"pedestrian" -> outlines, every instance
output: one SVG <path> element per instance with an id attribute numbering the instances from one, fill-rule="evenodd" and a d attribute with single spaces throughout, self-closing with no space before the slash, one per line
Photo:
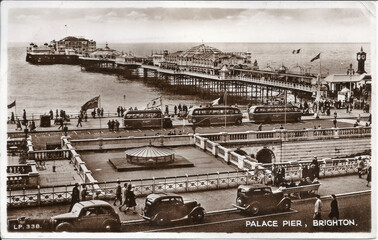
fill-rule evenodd
<path id="1" fill-rule="evenodd" d="M 15 123 L 15 119 L 14 112 L 12 112 L 11 115 L 10 123 L 13 124 Z"/>
<path id="2" fill-rule="evenodd" d="M 124 109 L 121 105 L 120 107 L 121 115 L 122 118 L 124 115 Z M 102 112 L 103 114 L 103 111 Z"/>
<path id="3" fill-rule="evenodd" d="M 101 116 L 101 112 L 100 108 L 97 108 L 97 116 L 100 117 Z"/>
<path id="4" fill-rule="evenodd" d="M 335 128 L 337 128 L 337 119 L 335 117 L 333 121 L 334 127 Z"/>
<path id="5" fill-rule="evenodd" d="M 333 194 L 331 195 L 332 199 L 330 206 L 331 207 L 331 211 L 328 216 L 329 218 L 333 220 L 334 219 L 339 219 L 339 214 L 338 203 L 335 195 Z"/>
<path id="6" fill-rule="evenodd" d="M 322 218 L 321 213 L 323 204 L 320 198 L 320 195 L 317 195 L 316 198 L 315 206 L 314 210 L 314 214 L 313 219 L 316 220 L 322 220 Z"/>
<path id="7" fill-rule="evenodd" d="M 23 118 L 24 124 L 25 126 L 25 121 L 27 124 L 27 121 L 26 112 L 24 108 L 23 111 Z"/>
<path id="8" fill-rule="evenodd" d="M 108 126 L 109 131 L 111 131 L 111 120 L 109 120 L 107 124 Z"/>
<path id="9" fill-rule="evenodd" d="M 87 122 L 88 118 L 87 112 L 85 112 L 84 117 L 85 122 Z"/>
<path id="10" fill-rule="evenodd" d="M 119 208 L 120 211 L 123 211 L 120 209 L 124 206 L 126 207 L 125 210 L 125 212 L 128 208 L 126 204 L 127 203 L 126 199 L 127 199 L 126 195 L 128 184 L 126 183 L 124 183 L 124 187 L 122 189 L 122 194 L 124 198 L 124 202 L 122 204 Z"/>
<path id="11" fill-rule="evenodd" d="M 104 110 L 105 109 L 101 108 L 100 113 L 101 117 L 105 116 L 104 115 Z"/>
<path id="12" fill-rule="evenodd" d="M 63 130 L 63 122 L 64 124 L 63 118 L 61 118 L 59 119 L 60 127 L 59 125 L 58 130 L 61 129 Z"/>
<path id="13" fill-rule="evenodd" d="M 318 179 L 319 177 L 320 169 L 318 161 L 316 156 L 314 156 L 314 160 L 313 158 L 311 165 L 313 165 L 313 177 L 311 178 L 316 178 Z"/>
<path id="14" fill-rule="evenodd" d="M 119 128 L 120 124 L 117 119 L 116 121 L 115 119 L 115 125 L 116 131 L 119 131 Z"/>
<path id="15" fill-rule="evenodd" d="M 113 205 L 116 206 L 116 201 L 119 200 L 121 206 L 122 204 L 122 190 L 120 180 L 117 180 L 116 190 L 115 195 L 116 195 L 115 197 L 115 201 L 114 199 Z"/>
<path id="16" fill-rule="evenodd" d="M 32 127 L 32 131 L 35 131 L 36 127 L 35 122 L 33 119 L 31 123 Z"/>
<path id="17" fill-rule="evenodd" d="M 365 168 L 365 164 L 361 157 L 359 157 L 357 162 L 357 166 L 359 178 L 362 178 L 363 170 Z"/>
<path id="18" fill-rule="evenodd" d="M 117 116 L 120 117 L 120 109 L 118 105 L 117 110 Z"/>
<path id="19" fill-rule="evenodd" d="M 78 118 L 78 122 L 76 126 L 78 127 L 80 125 L 81 128 L 82 126 L 82 118 L 80 115 Z"/>
<path id="20" fill-rule="evenodd" d="M 49 112 L 50 116 L 50 120 L 53 120 L 54 119 L 53 115 L 53 111 L 51 109 Z"/>
<path id="21" fill-rule="evenodd" d="M 70 212 L 75 204 L 79 202 L 80 202 L 80 193 L 78 188 L 79 184 L 77 183 L 75 183 L 75 185 L 72 191 L 71 198 L 71 205 L 69 211 Z"/>
<path id="22" fill-rule="evenodd" d="M 20 129 L 21 130 L 22 130 L 22 126 L 20 121 L 17 117 L 16 124 L 16 130 Z"/>
<path id="23" fill-rule="evenodd" d="M 177 115 L 177 106 L 175 104 L 174 109 L 174 114 Z"/>
<path id="24" fill-rule="evenodd" d="M 56 113 L 55 118 L 58 118 L 59 117 L 59 113 L 58 109 L 56 109 Z"/>
<path id="25" fill-rule="evenodd" d="M 127 207 L 124 212 L 127 213 L 126 211 L 131 208 L 133 208 L 133 214 L 136 214 L 136 206 L 135 195 L 133 190 L 134 190 L 133 186 L 130 184 L 129 184 L 126 191 L 126 205 Z"/>
<path id="26" fill-rule="evenodd" d="M 367 171 L 367 185 L 365 186 L 369 186 L 369 184 L 371 181 L 371 170 L 372 170 L 370 165 Z"/>
<path id="27" fill-rule="evenodd" d="M 82 187 L 81 195 L 81 199 L 82 201 L 86 201 L 87 192 L 87 188 L 86 185 L 83 184 Z"/>
<path id="28" fill-rule="evenodd" d="M 111 124 L 111 130 L 114 131 L 115 129 L 115 123 L 114 119 L 112 119 Z"/>

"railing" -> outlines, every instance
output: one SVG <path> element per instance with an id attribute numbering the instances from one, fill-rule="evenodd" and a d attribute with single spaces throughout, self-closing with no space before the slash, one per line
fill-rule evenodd
<path id="1" fill-rule="evenodd" d="M 70 153 L 68 150 L 64 150 L 58 149 L 60 150 L 43 150 L 33 151 L 29 151 L 28 156 L 29 156 L 29 160 L 34 160 L 38 161 L 51 160 L 70 159 Z"/>
<path id="2" fill-rule="evenodd" d="M 39 174 L 37 170 L 36 165 L 35 163 L 27 163 L 29 164 L 11 165 L 7 166 L 7 188 L 12 190 L 16 189 L 29 188 L 35 188 L 39 183 Z"/>
<path id="3" fill-rule="evenodd" d="M 249 140 L 247 141 L 268 140 L 297 141 L 300 140 L 317 140 L 338 138 L 361 137 L 367 137 L 371 136 L 371 127 L 354 127 L 349 128 L 339 128 L 317 129 L 292 130 L 280 129 L 268 131 L 258 131 L 236 132 L 221 133 L 203 134 L 199 134 L 199 136 L 209 139 L 213 141 L 225 142 L 232 141 L 242 141 Z"/>
<path id="4" fill-rule="evenodd" d="M 176 193 L 185 192 L 204 191 L 208 190 L 234 188 L 242 184 L 253 184 L 257 182 L 254 179 L 249 173 L 248 171 L 234 171 L 230 172 L 219 172 L 206 174 L 178 176 L 172 177 L 126 180 L 121 180 L 121 186 L 125 183 L 132 184 L 135 188 L 134 192 L 136 196 L 145 196 L 151 193 Z M 67 202 L 65 203 L 71 202 L 71 193 L 74 185 L 63 185 L 43 188 L 38 187 L 36 190 L 22 191 L 15 193 L 8 191 L 7 202 L 7 207 L 36 206 Z M 88 198 L 110 199 L 114 198 L 117 181 L 112 181 L 110 182 L 93 182 L 85 184 L 87 186 L 89 194 Z"/>

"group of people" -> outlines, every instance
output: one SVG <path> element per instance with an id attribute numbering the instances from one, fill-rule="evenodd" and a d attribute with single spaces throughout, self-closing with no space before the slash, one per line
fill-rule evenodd
<path id="1" fill-rule="evenodd" d="M 93 119 L 97 118 L 96 117 L 97 114 L 97 117 L 103 117 L 104 115 L 104 109 L 102 108 L 94 108 L 92 112 L 91 113 Z"/>
<path id="2" fill-rule="evenodd" d="M 182 131 L 181 130 L 177 133 L 176 134 L 176 130 L 172 130 L 174 131 L 169 131 L 168 135 L 182 135 Z"/>
<path id="3" fill-rule="evenodd" d="M 26 114 L 26 110 L 24 108 L 23 113 L 23 119 L 21 123 L 21 121 L 17 116 L 15 119 L 15 116 L 13 112 L 12 111 L 11 116 L 10 123 L 12 124 L 16 124 L 16 129 L 14 130 L 23 130 L 23 126 L 22 128 L 23 125 L 26 130 L 27 128 L 29 132 L 32 132 L 36 130 L 36 125 L 34 119 L 30 121 L 27 118 Z"/>
<path id="4" fill-rule="evenodd" d="M 108 126 L 109 131 L 119 131 L 120 123 L 118 120 L 111 119 L 113 120 L 109 120 L 107 124 Z"/>
<path id="5" fill-rule="evenodd" d="M 332 194 L 331 196 L 332 200 L 330 204 L 330 213 L 328 214 L 328 218 L 332 220 L 335 219 L 339 219 L 339 211 L 337 199 L 335 194 Z M 316 220 L 322 220 L 322 214 L 323 204 L 319 194 L 316 197 L 316 202 L 315 202 L 313 219 Z"/>
<path id="6" fill-rule="evenodd" d="M 127 214 L 127 210 L 132 209 L 133 209 L 133 214 L 136 214 L 136 204 L 134 190 L 132 185 L 127 183 L 124 183 L 123 189 L 121 186 L 121 182 L 118 180 L 117 182 L 115 196 L 116 194 L 116 197 L 113 203 L 115 207 L 118 200 L 120 204 L 119 208 L 120 212 L 125 205 L 124 213 Z M 121 200 L 124 199 L 124 201 Z"/>

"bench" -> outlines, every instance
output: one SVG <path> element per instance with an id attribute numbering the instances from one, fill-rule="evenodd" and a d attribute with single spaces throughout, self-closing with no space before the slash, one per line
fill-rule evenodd
<path id="1" fill-rule="evenodd" d="M 315 184 L 312 184 L 294 187 L 284 188 L 282 188 L 282 192 L 285 194 L 287 194 L 290 196 L 296 197 L 300 199 L 303 197 L 308 196 L 313 196 L 318 194 L 318 190 L 321 184 L 319 183 Z"/>

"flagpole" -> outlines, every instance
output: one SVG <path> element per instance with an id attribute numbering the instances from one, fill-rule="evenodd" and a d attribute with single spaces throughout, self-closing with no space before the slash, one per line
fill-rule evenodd
<path id="1" fill-rule="evenodd" d="M 17 120 L 17 106 L 16 97 L 15 99 L 15 114 Z"/>
<path id="2" fill-rule="evenodd" d="M 224 112 L 225 116 L 225 132 L 226 130 L 226 121 L 227 115 L 226 111 L 227 105 L 227 89 L 224 94 L 224 98 L 225 110 Z"/>
<path id="3" fill-rule="evenodd" d="M 162 96 L 160 96 L 160 101 L 162 114 L 161 123 L 161 132 L 163 129 L 163 124 L 164 118 L 163 107 L 163 103 Z"/>

